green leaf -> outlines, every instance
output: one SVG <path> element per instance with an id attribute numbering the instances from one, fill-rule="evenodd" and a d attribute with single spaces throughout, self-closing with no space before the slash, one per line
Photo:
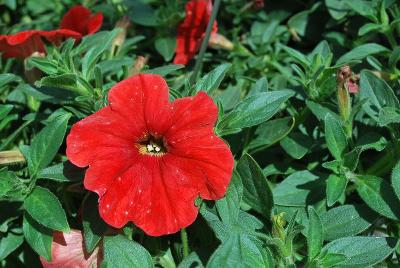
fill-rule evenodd
<path id="1" fill-rule="evenodd" d="M 347 147 L 347 141 L 345 133 L 342 126 L 339 121 L 337 121 L 334 117 L 329 114 L 327 114 L 325 118 L 325 137 L 327 146 L 332 155 L 337 159 L 340 160 L 342 159 L 342 156 L 345 151 Z"/>
<path id="2" fill-rule="evenodd" d="M 52 254 L 51 253 L 51 246 L 53 239 L 53 234 L 52 230 L 45 227 L 36 222 L 30 215 L 26 213 L 23 219 L 23 232 L 26 240 L 33 250 L 48 261 L 51 261 Z"/>
<path id="3" fill-rule="evenodd" d="M 53 159 L 57 153 L 59 148 L 63 142 L 67 127 L 68 121 L 72 114 L 65 114 L 58 117 L 41 130 L 33 139 L 30 147 L 29 154 L 28 158 L 27 158 L 29 170 L 32 177 L 36 176 L 39 171 L 47 166 Z"/>
<path id="4" fill-rule="evenodd" d="M 257 94 L 248 97 L 238 104 L 231 112 L 224 116 L 217 126 L 218 130 L 221 135 L 230 134 L 238 132 L 243 128 L 257 125 L 271 118 L 280 108 L 282 104 L 295 94 L 290 90 L 281 90 L 279 91 L 271 91 Z"/>
<path id="5" fill-rule="evenodd" d="M 267 248 L 264 248 L 252 240 L 249 236 L 241 234 L 234 234 L 229 237 L 225 242 L 220 245 L 212 255 L 206 267 L 209 268 L 234 267 L 240 268 L 249 267 L 259 267 L 272 268 L 274 267 L 272 255 Z"/>
<path id="6" fill-rule="evenodd" d="M 386 126 L 390 124 L 396 123 L 400 123 L 400 113 L 399 109 L 392 107 L 384 107 L 379 111 L 378 118 L 378 124 L 381 126 Z"/>
<path id="7" fill-rule="evenodd" d="M 346 260 L 347 260 L 347 258 L 344 254 L 328 253 L 327 253 L 320 259 L 320 263 L 321 263 L 323 268 L 338 267 L 337 265 L 341 263 Z"/>
<path id="8" fill-rule="evenodd" d="M 375 76 L 372 72 L 366 70 L 362 70 L 360 77 L 360 99 L 366 99 L 369 101 L 363 105 L 363 108 L 367 114 L 368 114 L 377 121 L 377 116 L 380 110 L 384 107 L 391 107 L 399 109 L 400 107 L 399 101 L 390 86 L 383 80 Z"/>
<path id="9" fill-rule="evenodd" d="M 171 73 L 177 70 L 184 68 L 186 66 L 182 65 L 171 64 L 167 65 L 150 69 L 143 71 L 143 73 L 147 73 L 156 74 L 163 76 L 166 76 Z"/>
<path id="10" fill-rule="evenodd" d="M 55 195 L 47 189 L 37 186 L 28 197 L 24 200 L 24 207 L 33 219 L 44 226 L 54 230 L 65 232 L 69 232 L 70 230 L 65 213 L 59 201 Z"/>
<path id="11" fill-rule="evenodd" d="M 370 210 L 367 206 L 363 205 L 343 205 L 331 209 L 325 212 L 320 215 L 322 224 L 324 228 L 324 240 L 332 240 L 344 237 L 356 235 L 365 230 L 374 223 L 374 221 L 378 218 L 378 214 Z"/>
<path id="12" fill-rule="evenodd" d="M 0 93 L 2 88 L 3 87 L 8 84 L 15 81 L 21 81 L 21 79 L 20 77 L 10 73 L 3 73 L 5 74 L 0 74 Z"/>
<path id="13" fill-rule="evenodd" d="M 334 112 L 330 109 L 318 103 L 314 102 L 310 100 L 306 100 L 306 104 L 316 118 L 321 121 L 325 121 L 324 120 L 327 114 L 329 114 L 337 120 L 340 120 L 340 117 Z"/>
<path id="14" fill-rule="evenodd" d="M 17 176 L 14 172 L 9 171 L 2 169 L 4 170 L 0 170 L 0 200 L 4 198 L 8 199 L 17 198 L 15 199 L 23 198 L 24 194 L 26 190 L 26 186 Z"/>
<path id="15" fill-rule="evenodd" d="M 195 84 L 194 88 L 195 88 L 196 92 L 200 91 L 204 91 L 208 93 L 211 93 L 217 89 L 218 89 L 227 72 L 230 68 L 232 65 L 229 63 L 225 63 L 220 65 L 205 75 Z"/>
<path id="16" fill-rule="evenodd" d="M 248 94 L 249 95 L 253 95 L 264 92 L 267 92 L 269 87 L 267 78 L 265 77 L 263 77 L 256 81 L 256 82 Z"/>
<path id="17" fill-rule="evenodd" d="M 298 51 L 294 49 L 287 46 L 282 45 L 281 48 L 284 50 L 293 58 L 304 67 L 307 67 L 312 64 L 311 63 L 305 55 Z"/>
<path id="18" fill-rule="evenodd" d="M 219 214 L 222 221 L 225 225 L 230 226 L 236 224 L 238 217 L 240 209 L 240 205 L 243 195 L 243 185 L 239 173 L 235 170 L 234 170 L 230 184 L 224 198 L 220 199 L 216 204 L 217 209 Z"/>
<path id="19" fill-rule="evenodd" d="M 321 189 L 325 189 L 325 180 L 321 179 L 317 176 L 313 174 L 308 171 L 299 171 L 294 173 L 286 178 L 276 186 L 273 190 L 274 201 L 275 205 L 288 206 L 306 207 L 306 204 L 311 204 L 324 198 L 325 194 Z"/>
<path id="20" fill-rule="evenodd" d="M 145 26 L 155 26 L 159 25 L 159 21 L 155 11 L 152 7 L 141 0 L 137 0 L 133 1 L 124 1 L 127 7 L 128 13 L 127 11 L 127 15 L 131 20 L 131 21 L 137 24 Z"/>
<path id="21" fill-rule="evenodd" d="M 85 247 L 88 252 L 92 252 L 108 228 L 108 226 L 100 217 L 98 210 L 98 197 L 92 193 L 85 201 L 83 207 L 83 219 L 82 221 L 84 237 Z"/>
<path id="22" fill-rule="evenodd" d="M 349 171 L 353 171 L 357 168 L 359 160 L 360 155 L 363 150 L 362 148 L 358 147 L 347 153 L 343 156 L 343 166 L 349 170 Z"/>
<path id="23" fill-rule="evenodd" d="M 400 202 L 397 198 L 390 184 L 381 178 L 375 176 L 369 175 L 359 175 L 356 181 L 357 191 L 360 196 L 368 206 L 380 214 L 389 218 L 396 220 L 400 220 Z"/>
<path id="24" fill-rule="evenodd" d="M 337 60 L 336 65 L 341 65 L 356 61 L 362 60 L 363 59 L 370 55 L 372 55 L 380 53 L 389 52 L 389 50 L 385 47 L 381 45 L 373 43 L 368 43 L 370 44 L 364 44 L 356 47 L 343 55 Z"/>
<path id="25" fill-rule="evenodd" d="M 335 204 L 340 198 L 344 192 L 346 188 L 348 181 L 346 177 L 333 174 L 332 174 L 328 176 L 326 191 L 327 198 L 327 202 L 328 206 L 331 206 Z"/>
<path id="26" fill-rule="evenodd" d="M 135 268 L 154 267 L 153 261 L 151 256 L 147 250 L 139 244 L 137 242 L 129 240 L 125 237 L 121 235 L 115 236 L 106 236 L 104 239 L 104 260 L 107 264 L 107 268 L 123 268 L 130 267 Z"/>
<path id="27" fill-rule="evenodd" d="M 176 39 L 174 38 L 167 37 L 165 38 L 160 38 L 156 39 L 155 43 L 155 47 L 158 53 L 163 57 L 165 61 L 169 61 L 173 58 L 175 51 L 176 43 Z"/>
<path id="28" fill-rule="evenodd" d="M 23 242 L 25 238 L 21 235 L 14 234 L 12 233 L 8 233 L 7 235 L 2 237 L 0 240 L 0 261 L 4 260 L 7 256 L 17 249 Z"/>
<path id="29" fill-rule="evenodd" d="M 82 73 L 83 77 L 87 80 L 89 80 L 93 77 L 95 66 L 96 63 L 104 52 L 110 47 L 111 47 L 113 41 L 117 36 L 121 29 L 117 27 L 117 28 L 111 31 L 107 32 L 106 32 L 102 35 L 99 36 L 99 38 L 98 42 L 94 44 L 90 48 L 86 53 L 82 59 Z"/>
<path id="30" fill-rule="evenodd" d="M 366 23 L 359 29 L 358 34 L 360 36 L 362 36 L 368 33 L 376 31 L 380 31 L 382 28 L 383 27 L 379 24 L 371 23 Z"/>
<path id="31" fill-rule="evenodd" d="M 296 159 L 300 159 L 306 155 L 309 151 L 311 146 L 312 146 L 312 140 L 306 135 L 300 132 L 292 132 L 287 136 L 280 141 L 280 145 L 285 151 L 287 153 L 292 157 Z"/>
<path id="32" fill-rule="evenodd" d="M 256 152 L 266 148 L 276 143 L 282 139 L 289 134 L 293 127 L 294 127 L 295 121 L 293 117 L 286 117 L 284 118 L 280 118 L 268 121 L 259 125 L 255 132 L 256 138 L 252 139 L 249 144 L 247 148 L 248 152 Z M 275 131 L 271 131 L 272 128 Z"/>
<path id="33" fill-rule="evenodd" d="M 391 178 L 392 186 L 398 199 L 400 200 L 400 161 L 399 161 L 394 168 L 392 172 Z"/>
<path id="34" fill-rule="evenodd" d="M 65 74 L 49 76 L 47 76 L 36 82 L 35 81 L 35 86 L 39 87 L 52 87 L 56 88 L 69 90 L 77 92 L 79 92 L 78 87 L 76 74 L 68 73 Z"/>
<path id="35" fill-rule="evenodd" d="M 346 1 L 340 0 L 325 0 L 325 4 L 327 8 L 330 15 L 336 20 L 340 20 L 344 18 L 347 14 L 349 11 L 349 9 L 346 4 Z"/>
<path id="36" fill-rule="evenodd" d="M 307 235 L 308 256 L 308 260 L 310 261 L 316 258 L 318 255 L 322 247 L 323 241 L 323 228 L 320 217 L 313 207 L 309 205 L 308 209 L 309 223 Z"/>
<path id="37" fill-rule="evenodd" d="M 66 161 L 43 169 L 38 173 L 37 177 L 40 179 L 48 179 L 60 182 L 65 182 L 82 181 L 84 177 L 84 169 L 79 168 L 68 161 Z"/>
<path id="38" fill-rule="evenodd" d="M 268 219 L 270 219 L 272 207 L 273 207 L 273 198 L 272 193 L 267 181 L 260 168 L 256 161 L 248 154 L 244 154 L 239 161 L 237 165 L 237 171 L 240 175 L 243 185 L 243 200 L 255 210 L 260 213 L 264 215 Z"/>
<path id="39" fill-rule="evenodd" d="M 332 254 L 341 254 L 345 255 L 347 259 L 340 263 L 340 267 L 347 268 L 354 267 L 358 267 L 362 268 L 371 266 L 378 263 L 382 261 L 392 253 L 395 249 L 398 243 L 397 239 L 380 237 L 345 237 L 333 241 L 327 244 L 322 250 L 326 252 Z"/>

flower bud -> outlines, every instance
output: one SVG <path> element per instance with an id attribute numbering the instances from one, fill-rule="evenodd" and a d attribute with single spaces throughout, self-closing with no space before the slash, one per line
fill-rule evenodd
<path id="1" fill-rule="evenodd" d="M 126 38 L 127 31 L 131 24 L 128 17 L 126 16 L 123 17 L 123 18 L 116 22 L 115 29 L 117 29 L 117 28 L 121 29 L 120 31 L 114 39 L 112 43 L 112 51 L 115 51 L 117 48 L 122 47 L 123 44 Z"/>
<path id="2" fill-rule="evenodd" d="M 131 76 L 139 74 L 143 68 L 144 68 L 148 61 L 149 57 L 147 56 L 137 56 L 137 57 L 132 68 L 129 71 L 129 76 Z"/>
<path id="3" fill-rule="evenodd" d="M 208 45 L 212 48 L 217 49 L 224 49 L 230 51 L 232 51 L 234 47 L 233 43 L 224 36 L 220 34 L 216 33 L 212 34 L 211 34 Z"/>

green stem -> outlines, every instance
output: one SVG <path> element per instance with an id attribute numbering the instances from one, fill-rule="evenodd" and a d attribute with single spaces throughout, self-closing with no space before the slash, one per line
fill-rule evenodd
<path id="1" fill-rule="evenodd" d="M 189 246 L 187 233 L 185 228 L 182 228 L 181 231 L 181 237 L 183 248 L 183 258 L 186 258 L 189 254 Z"/>
<path id="2" fill-rule="evenodd" d="M 201 68 L 202 62 L 210 37 L 214 22 L 216 18 L 219 8 L 221 1 L 222 0 L 215 0 L 211 16 L 207 26 L 205 36 L 202 42 L 198 56 L 195 63 L 194 70 L 190 78 L 190 84 L 192 85 L 196 80 Z"/>

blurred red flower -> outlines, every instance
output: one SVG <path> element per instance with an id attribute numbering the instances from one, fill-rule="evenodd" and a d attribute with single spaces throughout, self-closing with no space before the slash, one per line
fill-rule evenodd
<path id="1" fill-rule="evenodd" d="M 178 31 L 176 49 L 176 54 L 174 60 L 174 64 L 186 64 L 193 58 L 200 47 L 202 41 L 212 12 L 212 4 L 211 0 L 190 0 L 186 5 L 186 16 L 184 20 L 178 27 Z M 213 26 L 212 33 L 217 33 L 217 23 L 215 22 Z"/>
<path id="2" fill-rule="evenodd" d="M 80 167 L 89 166 L 84 179 L 84 187 L 99 194 L 99 209 L 101 217 L 113 227 L 121 228 L 130 220 L 149 235 L 156 236 L 173 233 L 191 224 L 196 218 L 199 209 L 193 204 L 198 195 L 204 199 L 213 200 L 222 198 L 230 181 L 234 164 L 232 153 L 224 141 L 214 134 L 213 128 L 218 116 L 217 106 L 207 94 L 202 92 L 193 97 L 186 97 L 169 102 L 168 86 L 160 75 L 143 74 L 131 77 L 115 85 L 109 92 L 109 105 L 75 124 L 67 137 L 67 156 L 71 162 Z"/>
<path id="3" fill-rule="evenodd" d="M 47 31 L 33 30 L 23 31 L 15 34 L 9 35 L 0 35 L 0 51 L 3 57 L 8 58 L 20 58 L 24 59 L 30 56 L 35 52 L 44 53 L 46 52 L 44 40 L 53 44 L 57 46 L 61 44 L 65 39 L 71 38 L 80 39 L 82 34 L 69 30 L 65 29 L 60 29 L 58 30 Z"/>
<path id="4" fill-rule="evenodd" d="M 85 250 L 84 245 L 82 232 L 78 230 L 72 230 L 68 233 L 54 232 L 52 246 L 52 261 L 50 262 L 41 257 L 40 258 L 42 264 L 44 268 L 60 268 L 83 267 L 100 267 L 102 259 L 102 255 L 98 247 L 90 254 Z"/>
<path id="5" fill-rule="evenodd" d="M 101 27 L 103 20 L 103 14 L 101 13 L 92 14 L 90 10 L 80 5 L 76 5 L 70 9 L 63 17 L 60 24 L 60 29 L 66 29 L 74 31 L 79 33 L 84 36 L 92 34 L 98 31 Z"/>

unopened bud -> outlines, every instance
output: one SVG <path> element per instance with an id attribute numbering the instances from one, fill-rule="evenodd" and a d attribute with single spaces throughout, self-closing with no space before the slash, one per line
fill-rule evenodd
<path id="1" fill-rule="evenodd" d="M 146 57 L 142 56 L 137 56 L 137 57 L 132 68 L 129 71 L 129 76 L 131 76 L 139 74 L 143 68 L 144 68 L 148 61 L 149 57 L 147 55 Z"/>
<path id="2" fill-rule="evenodd" d="M 217 49 L 224 49 L 230 51 L 232 51 L 234 47 L 233 43 L 228 39 L 224 36 L 220 34 L 216 33 L 215 33 L 210 36 L 210 37 L 208 45 L 212 48 Z"/>
<path id="3" fill-rule="evenodd" d="M 115 29 L 120 29 L 120 31 L 114 39 L 112 43 L 112 51 L 115 51 L 115 49 L 122 46 L 125 41 L 128 28 L 132 25 L 131 24 L 129 18 L 126 16 L 123 17 L 123 18 L 116 22 Z"/>

